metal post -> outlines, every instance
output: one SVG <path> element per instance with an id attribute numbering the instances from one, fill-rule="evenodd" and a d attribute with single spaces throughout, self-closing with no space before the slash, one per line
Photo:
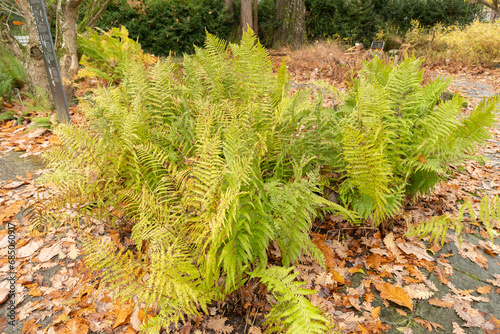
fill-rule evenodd
<path id="1" fill-rule="evenodd" d="M 57 116 L 59 122 L 70 123 L 70 117 L 66 99 L 63 87 L 58 63 L 53 43 L 49 25 L 43 0 L 29 0 L 34 23 L 37 33 L 41 50 L 43 55 L 44 62 L 50 89 L 52 94 Z"/>

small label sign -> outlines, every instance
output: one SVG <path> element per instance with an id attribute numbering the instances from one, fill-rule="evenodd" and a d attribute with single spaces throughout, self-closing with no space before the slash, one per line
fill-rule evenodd
<path id="1" fill-rule="evenodd" d="M 58 63 L 52 39 L 49 25 L 43 0 L 29 0 L 34 22 L 43 56 L 44 62 L 49 84 L 56 110 L 57 117 L 59 122 L 70 123 L 70 117 L 61 79 Z"/>

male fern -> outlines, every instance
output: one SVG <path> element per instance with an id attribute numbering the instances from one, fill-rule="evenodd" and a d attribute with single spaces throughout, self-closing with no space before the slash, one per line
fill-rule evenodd
<path id="1" fill-rule="evenodd" d="M 124 298 L 137 297 L 148 305 L 159 305 L 158 315 L 143 328 L 151 333 L 207 308 L 207 304 L 241 287 L 247 278 L 258 272 L 266 280 L 267 252 L 271 241 L 276 240 L 283 254 L 283 264 L 287 266 L 300 260 L 305 252 L 322 261 L 322 254 L 308 237 L 312 222 L 322 211 L 337 211 L 351 219 L 357 219 L 350 211 L 319 196 L 321 183 L 318 168 L 318 144 L 325 151 L 324 143 L 311 145 L 311 135 L 318 126 L 325 128 L 311 113 L 314 107 L 305 94 L 288 95 L 288 78 L 285 66 L 275 76 L 267 52 L 250 33 L 245 33 L 240 44 L 229 44 L 209 34 L 204 48 L 198 48 L 193 56 L 186 56 L 182 70 L 178 70 L 169 59 L 158 61 L 153 67 L 146 67 L 141 58 L 123 57 L 121 85 L 97 89 L 91 101 L 82 102 L 89 118 L 89 129 L 81 129 L 62 124 L 56 131 L 63 144 L 45 155 L 54 171 L 44 179 L 53 181 L 74 200 L 94 203 L 96 213 L 105 214 L 110 207 L 123 208 L 132 228 L 131 238 L 137 249 L 137 254 L 107 245 L 104 252 L 99 241 L 89 237 L 85 245 L 88 265 L 102 271 L 104 280 Z M 321 312 L 294 291 L 293 285 L 270 286 L 270 290 L 277 289 L 282 296 L 270 323 L 282 319 L 290 333 L 316 333 L 328 331 L 328 323 Z M 291 324 L 298 322 L 312 324 L 297 331 Z M 282 312 L 286 305 L 300 308 L 300 312 Z"/>

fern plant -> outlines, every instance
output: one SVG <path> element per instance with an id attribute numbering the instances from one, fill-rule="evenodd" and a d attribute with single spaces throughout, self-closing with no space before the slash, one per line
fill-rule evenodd
<path id="1" fill-rule="evenodd" d="M 81 101 L 89 120 L 89 129 L 62 124 L 55 131 L 62 144 L 47 153 L 46 158 L 53 170 L 42 181 L 53 181 L 77 209 L 91 202 L 95 214 L 103 218 L 111 216 L 110 207 L 123 210 L 132 226 L 131 238 L 138 252 L 122 251 L 89 236 L 85 244 L 88 264 L 96 270 L 101 270 L 104 280 L 125 299 L 136 296 L 147 305 L 159 305 L 158 315 L 144 325 L 144 331 L 154 333 L 181 319 L 206 309 L 206 305 L 241 287 L 248 277 L 260 277 L 279 300 L 269 317 L 270 324 L 281 323 L 289 333 L 316 333 L 328 331 L 329 321 L 303 297 L 305 290 L 298 289 L 285 269 L 267 270 L 267 251 L 272 240 L 276 240 L 283 254 L 283 265 L 287 267 L 309 252 L 322 263 L 322 254 L 308 237 L 313 219 L 325 211 L 335 211 L 354 221 L 358 218 L 354 213 L 321 197 L 319 165 L 325 158 L 317 152 L 329 152 L 318 131 L 328 125 L 318 121 L 319 107 L 311 103 L 305 93 L 288 96 L 289 81 L 285 65 L 275 76 L 267 52 L 250 32 L 244 34 L 240 44 L 229 44 L 208 33 L 205 48 L 197 48 L 194 55 L 185 57 L 183 69 L 177 71 L 170 59 L 158 61 L 154 66 L 148 68 L 140 58 L 123 57 L 121 85 L 98 89 L 91 101 Z M 294 323 L 311 324 L 304 328 Z"/>
<path id="2" fill-rule="evenodd" d="M 12 96 L 12 91 L 15 87 L 19 89 L 23 87 L 26 81 L 26 78 L 24 68 L 21 62 L 17 59 L 4 52 L 0 53 L 0 98 L 6 97 L 9 101 Z"/>
<path id="3" fill-rule="evenodd" d="M 341 172 L 342 176 L 338 186 L 338 190 L 345 204 L 377 224 L 391 217 L 398 212 L 404 200 L 415 195 L 428 193 L 437 183 L 446 177 L 448 165 L 459 163 L 476 151 L 476 145 L 484 142 L 490 135 L 488 128 L 495 123 L 495 109 L 500 101 L 500 94 L 485 100 L 476 107 L 468 117 L 461 117 L 462 99 L 459 95 L 448 101 L 441 101 L 440 97 L 452 80 L 439 78 L 426 85 L 422 85 L 423 73 L 420 67 L 422 60 L 407 57 L 402 63 L 396 66 L 388 64 L 377 58 L 365 64 L 353 86 L 344 104 L 338 112 L 333 113 L 329 139 L 334 147 L 338 147 L 339 155 L 332 168 Z"/>
<path id="4" fill-rule="evenodd" d="M 490 241 L 493 242 L 493 238 L 499 235 L 500 223 L 500 201 L 497 194 L 493 198 L 483 197 L 480 203 L 478 215 L 474 210 L 469 199 L 464 202 L 455 217 L 448 215 L 438 217 L 434 217 L 415 226 L 411 226 L 405 236 L 416 236 L 423 238 L 430 236 L 430 243 L 436 243 L 440 242 L 441 246 L 444 244 L 448 230 L 453 229 L 462 243 L 462 233 L 465 226 L 464 215 L 468 214 L 468 219 L 472 222 L 476 222 L 480 223 L 486 228 L 486 232 L 490 238 Z"/>

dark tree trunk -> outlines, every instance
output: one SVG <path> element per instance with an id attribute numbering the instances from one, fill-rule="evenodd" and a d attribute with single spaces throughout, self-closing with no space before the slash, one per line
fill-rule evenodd
<path id="1" fill-rule="evenodd" d="M 252 6 L 253 8 L 253 29 L 255 36 L 258 36 L 258 0 L 253 0 Z"/>
<path id="2" fill-rule="evenodd" d="M 278 29 L 276 29 L 274 36 L 273 47 L 276 48 L 289 45 L 295 48 L 299 47 L 306 41 L 305 16 L 305 0 L 277 0 L 276 5 L 276 18 L 280 23 Z"/>
<path id="3" fill-rule="evenodd" d="M 227 13 L 232 17 L 234 17 L 234 4 L 233 0 L 224 0 L 225 6 L 227 9 Z"/>
<path id="4" fill-rule="evenodd" d="M 79 67 L 77 52 L 77 9 L 83 0 L 59 0 L 57 8 L 57 25 L 55 43 L 55 47 L 58 53 L 61 77 L 67 102 L 69 102 L 73 96 L 74 91 L 73 82 L 74 76 L 78 73 Z"/>
<path id="5" fill-rule="evenodd" d="M 242 0 L 241 3 L 241 17 L 240 30 L 241 32 L 246 31 L 247 31 L 247 27 L 253 30 L 252 9 L 252 0 Z"/>

